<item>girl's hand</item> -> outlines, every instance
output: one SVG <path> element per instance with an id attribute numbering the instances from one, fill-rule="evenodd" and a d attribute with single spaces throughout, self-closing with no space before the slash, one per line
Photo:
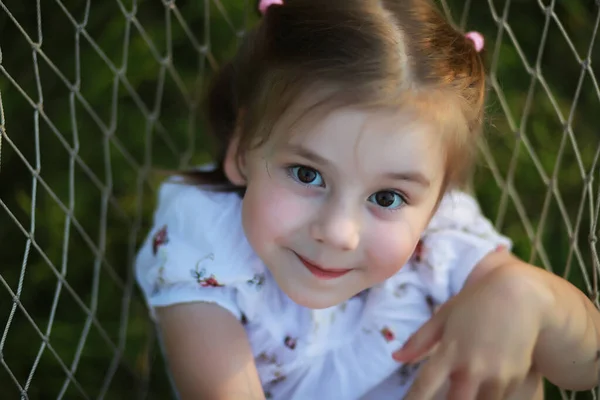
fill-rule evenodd
<path id="1" fill-rule="evenodd" d="M 394 356 L 396 360 L 407 363 L 414 363 L 430 355 L 421 370 L 405 399 L 410 400 L 432 400 L 445 386 L 449 386 L 447 399 L 471 400 L 476 399 L 496 400 L 506 398 L 523 383 L 532 367 L 532 359 L 537 339 L 543 325 L 547 298 L 519 274 L 519 265 L 500 267 L 488 273 L 477 282 L 466 288 L 439 309 L 437 314 L 417 331 Z"/>

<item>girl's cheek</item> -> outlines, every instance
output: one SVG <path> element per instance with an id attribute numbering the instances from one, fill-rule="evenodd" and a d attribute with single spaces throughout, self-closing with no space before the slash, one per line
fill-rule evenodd
<path id="1" fill-rule="evenodd" d="M 414 245 L 418 240 L 418 235 L 414 235 L 405 223 L 399 223 L 400 225 L 391 230 L 387 224 L 368 231 L 368 239 L 366 252 L 368 256 L 371 269 L 371 273 L 376 280 L 381 281 L 387 279 L 399 271 L 411 256 Z"/>
<path id="2" fill-rule="evenodd" d="M 260 237 L 262 241 L 272 242 L 283 239 L 302 227 L 306 217 L 311 214 L 310 199 L 305 198 L 286 187 L 269 182 L 263 182 L 259 187 L 250 187 L 244 198 L 244 224 L 248 234 L 256 237 Z"/>
<path id="3" fill-rule="evenodd" d="M 305 199 L 295 194 L 286 188 L 274 186 L 265 200 L 263 210 L 265 217 L 271 221 L 274 230 L 287 231 L 294 228 L 301 223 L 303 217 L 306 213 L 307 205 Z"/>

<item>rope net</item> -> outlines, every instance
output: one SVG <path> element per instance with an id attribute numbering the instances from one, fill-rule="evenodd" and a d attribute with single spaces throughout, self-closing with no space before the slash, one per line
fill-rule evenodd
<path id="1" fill-rule="evenodd" d="M 203 86 L 224 59 L 233 53 L 241 36 L 258 19 L 254 0 L 108 0 L 101 2 L 65 0 L 0 0 L 0 385 L 3 399 L 167 398 L 171 392 L 153 330 L 130 268 L 135 251 L 148 228 L 157 184 L 152 168 L 180 168 L 209 161 L 208 146 L 199 108 Z M 571 280 L 598 304 L 598 225 L 600 210 L 600 112 L 600 91 L 593 65 L 600 55 L 596 43 L 600 13 L 597 2 L 586 0 L 472 1 L 446 0 L 439 3 L 455 25 L 485 34 L 489 72 L 487 143 L 481 146 L 481 161 L 472 184 L 485 212 L 515 243 L 515 252 L 522 258 Z M 548 385 L 547 399 L 596 399 L 598 394 L 562 392 Z"/>

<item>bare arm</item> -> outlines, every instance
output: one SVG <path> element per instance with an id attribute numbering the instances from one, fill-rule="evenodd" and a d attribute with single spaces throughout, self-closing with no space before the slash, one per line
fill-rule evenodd
<path id="1" fill-rule="evenodd" d="M 536 268 L 531 274 L 532 284 L 543 285 L 550 289 L 555 300 L 552 309 L 548 310 L 546 327 L 540 334 L 534 355 L 534 364 L 541 373 L 550 381 L 560 387 L 573 390 L 582 390 L 591 389 L 597 385 L 599 377 L 600 334 L 600 313 L 591 301 L 585 295 L 569 282 L 543 270 Z"/>
<path id="2" fill-rule="evenodd" d="M 535 301 L 534 297 L 529 305 L 544 304 L 542 311 L 544 324 L 537 341 L 533 362 L 535 369 L 554 384 L 564 389 L 577 390 L 591 389 L 598 384 L 600 369 L 600 313 L 591 301 L 578 289 L 569 282 L 540 268 L 535 267 L 524 262 L 507 252 L 492 253 L 484 258 L 471 274 L 465 285 L 473 285 L 490 272 L 499 268 L 506 270 L 505 278 L 514 279 L 514 285 L 526 285 L 527 292 L 543 301 Z"/>
<path id="3" fill-rule="evenodd" d="M 157 314 L 170 368 L 178 391 L 182 400 L 208 399 L 221 400 L 253 399 L 264 400 L 264 395 L 244 328 L 230 312 L 214 304 L 202 303 L 190 303 L 158 308 Z"/>

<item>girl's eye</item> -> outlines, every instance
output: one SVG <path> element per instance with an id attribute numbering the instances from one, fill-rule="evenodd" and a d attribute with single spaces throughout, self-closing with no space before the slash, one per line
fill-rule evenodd
<path id="1" fill-rule="evenodd" d="M 293 166 L 290 170 L 292 177 L 301 183 L 306 185 L 317 186 L 324 186 L 324 181 L 320 173 L 316 170 L 312 168 L 304 166 Z"/>
<path id="2" fill-rule="evenodd" d="M 396 209 L 400 207 L 406 203 L 406 202 L 402 195 L 393 191 L 386 190 L 388 191 L 380 191 L 375 193 L 368 198 L 368 202 L 369 201 L 383 208 L 390 209 Z"/>

